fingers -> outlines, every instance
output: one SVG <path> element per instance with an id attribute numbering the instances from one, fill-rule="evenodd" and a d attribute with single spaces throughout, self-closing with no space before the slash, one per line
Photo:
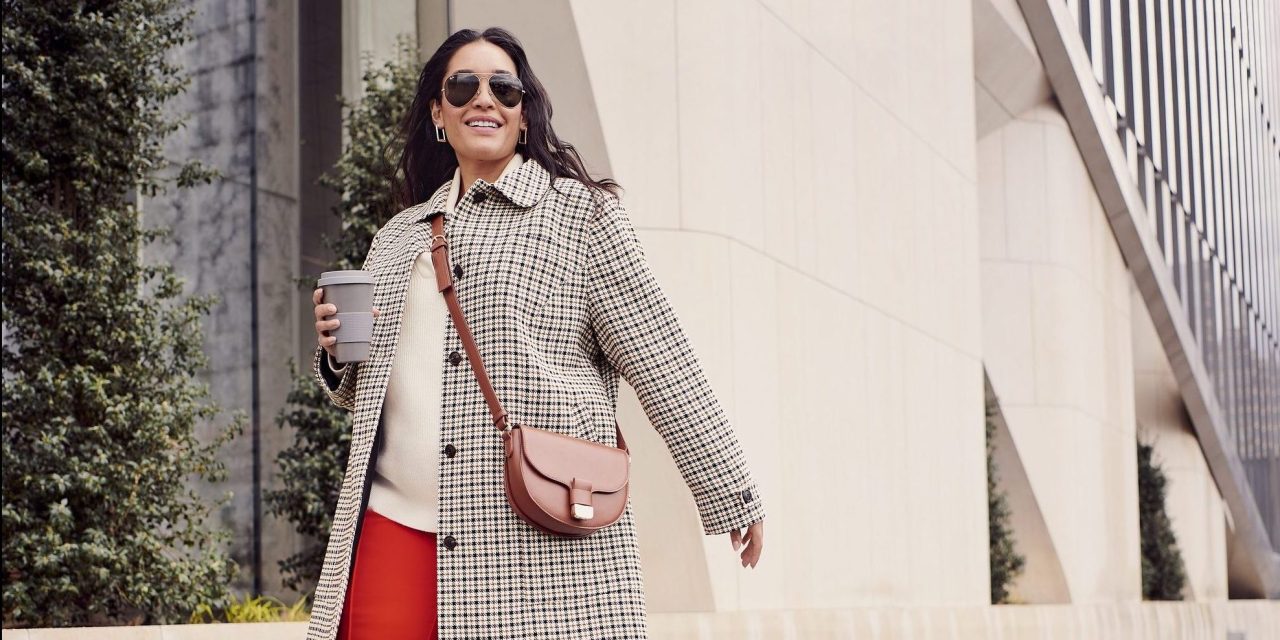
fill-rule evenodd
<path id="1" fill-rule="evenodd" d="M 761 545 L 757 540 L 749 539 L 741 555 L 741 563 L 744 568 L 749 567 L 754 568 L 759 559 L 761 549 Z"/>
<path id="2" fill-rule="evenodd" d="M 336 319 L 331 320 L 319 320 L 315 323 L 317 334 L 323 337 L 328 337 L 325 332 L 337 329 L 340 325 L 340 320 Z"/>
<path id="3" fill-rule="evenodd" d="M 741 546 L 741 537 L 740 531 L 736 529 L 732 529 L 730 532 L 730 536 L 733 547 L 736 552 Z"/>
<path id="4" fill-rule="evenodd" d="M 328 304 L 322 304 L 322 290 L 317 289 L 313 296 L 313 303 L 316 305 L 314 310 L 317 320 L 330 316 L 338 312 L 336 305 L 330 303 Z M 380 310 L 376 307 L 372 307 L 372 315 L 377 318 L 380 314 Z"/>
<path id="5" fill-rule="evenodd" d="M 318 337 L 317 343 L 328 351 L 336 342 L 336 337 L 326 334 L 340 327 L 340 321 L 336 318 L 328 319 L 338 312 L 336 305 L 329 303 L 323 303 L 323 289 L 318 288 L 313 291 L 314 314 L 316 319 L 315 328 Z M 381 314 L 379 308 L 373 307 L 371 312 L 375 318 Z"/>
<path id="6" fill-rule="evenodd" d="M 745 534 L 740 534 L 738 530 L 731 530 L 731 537 L 735 545 L 736 551 L 740 544 L 745 545 L 740 556 L 742 566 L 754 569 L 759 560 L 763 545 L 763 521 L 754 523 L 747 528 Z"/>
<path id="7" fill-rule="evenodd" d="M 337 313 L 337 309 L 336 305 L 329 303 L 317 303 L 314 309 L 315 316 L 317 320 L 322 319 Z"/>
<path id="8" fill-rule="evenodd" d="M 317 342 L 320 346 L 328 350 L 336 344 L 336 336 L 327 335 L 321 330 L 320 325 L 323 324 L 327 324 L 327 322 L 323 321 L 317 323 L 317 331 L 318 335 Z"/>
<path id="9" fill-rule="evenodd" d="M 316 320 L 315 325 L 317 336 L 317 343 L 328 351 L 336 344 L 336 337 L 327 335 L 327 331 L 332 331 L 340 326 L 340 321 L 336 319 L 325 320 L 337 312 L 336 305 L 326 303 L 322 303 L 323 297 L 323 289 L 318 288 L 313 292 L 314 312 Z"/>

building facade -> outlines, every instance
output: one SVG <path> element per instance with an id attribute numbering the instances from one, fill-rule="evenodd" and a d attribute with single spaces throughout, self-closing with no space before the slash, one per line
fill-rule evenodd
<path id="1" fill-rule="evenodd" d="M 421 62 L 455 29 L 505 26 L 520 38 L 555 107 L 554 127 L 579 149 L 593 174 L 616 177 L 652 266 L 671 297 L 744 444 L 770 509 L 764 557 L 754 571 L 741 569 L 728 539 L 703 536 L 687 489 L 629 389 L 619 409 L 633 452 L 633 489 L 654 637 L 893 637 L 926 628 L 938 637 L 977 637 L 1041 625 L 1097 631 L 1096 637 L 1193 637 L 1197 628 L 1280 633 L 1280 611 L 1271 600 L 1280 596 L 1280 342 L 1280 148 L 1272 110 L 1280 107 L 1280 11 L 1261 0 L 830 0 L 696 0 L 668 2 L 337 0 L 225 3 L 196 0 L 196 39 L 179 53 L 195 80 L 176 108 L 191 115 L 190 126 L 170 143 L 173 155 L 201 157 L 223 168 L 227 180 L 149 205 L 146 215 L 174 227 L 178 241 L 150 255 L 179 264 L 193 293 L 221 292 L 224 300 L 205 323 L 212 389 L 221 404 L 250 413 L 255 429 L 228 451 L 231 484 L 201 490 L 235 492 L 218 525 L 233 530 L 244 589 L 280 593 L 276 562 L 304 544 L 287 524 L 263 516 L 259 492 L 274 485 L 273 457 L 293 436 L 273 422 L 289 388 L 288 359 L 306 364 L 315 344 L 309 291 L 292 282 L 328 268 L 321 235 L 336 233 L 335 197 L 314 182 L 336 160 L 344 140 L 336 95 L 359 98 L 361 58 L 387 59 L 402 32 L 417 38 Z M 1168 504 L 1190 582 L 1177 617 L 1142 603 L 1136 446 L 1152 441 L 1171 481 Z M 996 407 L 996 453 L 1026 569 L 1012 587 L 1020 606 L 991 607 L 984 432 L 988 402 Z"/>

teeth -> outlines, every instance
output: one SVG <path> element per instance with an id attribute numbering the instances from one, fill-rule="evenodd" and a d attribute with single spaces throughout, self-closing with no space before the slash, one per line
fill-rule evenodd
<path id="1" fill-rule="evenodd" d="M 476 127 L 481 127 L 498 128 L 498 124 L 488 121 L 474 121 L 467 126 Z"/>

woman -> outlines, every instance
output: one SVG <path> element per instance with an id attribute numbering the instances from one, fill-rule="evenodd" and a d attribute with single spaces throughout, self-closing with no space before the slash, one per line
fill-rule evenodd
<path id="1" fill-rule="evenodd" d="M 504 448 L 435 281 L 429 246 L 431 218 L 442 214 L 456 293 L 494 388 L 513 422 L 615 445 L 614 418 L 620 375 L 632 386 L 692 491 L 706 535 L 728 532 L 744 566 L 756 566 L 762 546 L 764 508 L 736 437 L 670 304 L 654 277 L 612 180 L 591 180 L 572 146 L 559 140 L 550 126 L 552 107 L 515 37 L 493 27 L 481 33 L 465 29 L 450 36 L 426 64 L 404 124 L 402 210 L 375 234 L 364 268 L 375 274 L 375 324 L 369 360 L 343 366 L 332 360 L 336 309 L 316 292 L 316 376 L 334 403 L 355 413 L 350 458 L 335 514 L 308 631 L 312 640 L 379 638 L 646 638 L 645 596 L 632 507 L 616 523 L 580 539 L 547 535 L 520 520 L 507 503 L 503 486 Z"/>

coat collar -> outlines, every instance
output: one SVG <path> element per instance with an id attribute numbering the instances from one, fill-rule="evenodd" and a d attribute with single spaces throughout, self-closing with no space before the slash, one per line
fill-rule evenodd
<path id="1" fill-rule="evenodd" d="M 528 208 L 537 203 L 550 185 L 551 176 L 536 159 L 526 157 L 518 167 L 502 176 L 495 183 L 489 183 L 482 178 L 476 181 L 475 188 L 481 190 L 491 187 L 512 203 L 521 208 Z M 436 214 L 447 212 L 447 201 L 452 180 L 443 183 L 427 201 L 417 216 L 417 221 L 425 220 Z"/>

